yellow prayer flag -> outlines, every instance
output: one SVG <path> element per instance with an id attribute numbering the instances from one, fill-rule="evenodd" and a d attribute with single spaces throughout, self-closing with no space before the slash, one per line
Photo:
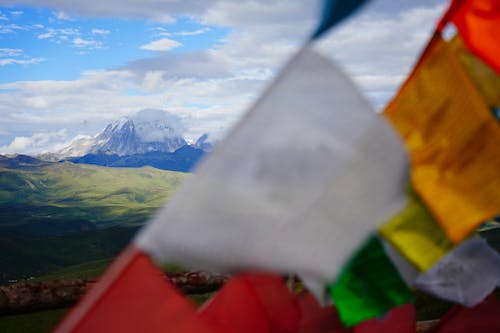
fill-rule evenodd
<path id="1" fill-rule="evenodd" d="M 408 202 L 404 209 L 379 228 L 380 234 L 388 241 L 411 263 L 421 271 L 426 271 L 432 266 L 442 257 L 452 249 L 454 245 L 449 239 L 427 209 L 420 200 L 415 192 L 410 188 Z"/>
<path id="2" fill-rule="evenodd" d="M 458 55 L 464 67 L 474 84 L 490 107 L 500 107 L 500 75 L 480 59 L 469 52 L 463 43 L 459 35 L 457 35 L 450 41 L 450 45 Z"/>
<path id="3" fill-rule="evenodd" d="M 453 48 L 440 37 L 436 35 L 430 43 L 424 55 L 400 91 L 385 111 L 385 115 L 399 131 L 405 142 L 411 157 L 413 186 L 451 240 L 456 243 L 460 242 L 472 232 L 476 226 L 500 212 L 500 126 L 489 110 L 487 105 L 469 78 Z"/>

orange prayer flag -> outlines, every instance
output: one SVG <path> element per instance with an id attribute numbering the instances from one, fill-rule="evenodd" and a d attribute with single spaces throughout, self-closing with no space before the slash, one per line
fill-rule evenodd
<path id="1" fill-rule="evenodd" d="M 384 113 L 401 134 L 410 153 L 412 169 L 412 182 L 415 189 L 441 225 L 451 241 L 456 243 L 462 241 L 482 222 L 500 213 L 500 151 L 497 147 L 500 143 L 500 126 L 489 110 L 487 105 L 469 78 L 452 47 L 436 34 L 430 43 L 418 64 L 393 101 L 389 104 Z"/>
<path id="2" fill-rule="evenodd" d="M 163 273 L 156 268 L 147 256 L 134 248 L 130 247 L 116 260 L 76 307 L 71 311 L 55 329 L 53 333 L 86 333 L 109 332 L 131 333 L 144 332 L 153 333 L 157 332 L 200 333 L 215 332 L 198 318 L 195 306 L 191 303 L 170 284 Z"/>
<path id="3" fill-rule="evenodd" d="M 500 74 L 495 71 L 479 58 L 469 52 L 464 45 L 462 40 L 458 34 L 450 42 L 450 44 L 458 55 L 467 72 L 477 88 L 480 92 L 488 106 L 497 108 L 500 107 Z"/>
<path id="4" fill-rule="evenodd" d="M 455 24 L 467 46 L 470 50 L 492 66 L 500 74 L 500 34 L 498 33 L 500 25 L 500 2 L 497 0 L 454 0 L 440 25 L 441 29 L 449 19 Z"/>

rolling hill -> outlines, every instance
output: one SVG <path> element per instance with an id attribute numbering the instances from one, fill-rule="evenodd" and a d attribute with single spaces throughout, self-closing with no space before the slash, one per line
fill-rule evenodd
<path id="1" fill-rule="evenodd" d="M 15 160 L 6 158 L 0 159 L 0 254 L 0 284 L 15 280 L 41 276 L 74 265 L 82 264 L 92 261 L 112 258 L 125 246 L 137 230 L 153 213 L 156 209 L 164 204 L 189 174 L 161 170 L 150 167 L 134 168 L 111 168 L 66 162 L 62 163 L 40 163 L 35 159 L 16 156 Z"/>
<path id="2" fill-rule="evenodd" d="M 49 233 L 66 232 L 92 229 L 116 225 L 125 226 L 142 224 L 152 213 L 166 201 L 185 178 L 187 174 L 160 170 L 151 167 L 133 168 L 110 168 L 65 162 L 41 166 L 26 167 L 21 169 L 0 167 L 0 228 L 10 228 Z"/>

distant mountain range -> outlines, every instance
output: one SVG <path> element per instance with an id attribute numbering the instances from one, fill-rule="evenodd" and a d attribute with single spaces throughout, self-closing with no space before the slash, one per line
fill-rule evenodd
<path id="1" fill-rule="evenodd" d="M 68 158 L 67 160 L 74 163 L 80 163 L 111 167 L 135 167 L 150 166 L 164 170 L 187 172 L 191 171 L 200 159 L 204 156 L 205 152 L 201 149 L 196 148 L 190 145 L 185 145 L 173 152 L 152 151 L 139 154 L 126 155 L 108 154 L 99 152 L 95 154 L 89 154 L 79 157 Z"/>
<path id="2" fill-rule="evenodd" d="M 189 172 L 205 153 L 213 149 L 213 144 L 208 141 L 208 135 L 204 134 L 193 144 L 189 144 L 182 135 L 182 126 L 176 117 L 166 112 L 158 110 L 143 110 L 131 116 L 120 119 L 108 125 L 98 134 L 93 137 L 81 137 L 75 140 L 68 146 L 56 152 L 38 156 L 41 160 L 50 161 L 70 161 L 74 163 L 81 163 L 112 167 L 132 167 L 151 166 L 165 170 Z"/>

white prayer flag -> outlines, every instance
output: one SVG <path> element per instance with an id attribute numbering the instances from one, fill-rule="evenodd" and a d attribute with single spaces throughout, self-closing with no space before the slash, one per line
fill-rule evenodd
<path id="1" fill-rule="evenodd" d="M 175 262 L 196 268 L 230 272 L 255 269 L 286 273 L 297 273 L 320 285 L 332 282 L 344 262 L 376 226 L 403 207 L 406 202 L 407 172 L 407 157 L 399 138 L 382 117 L 375 113 L 350 80 L 329 60 L 315 52 L 309 43 L 292 60 L 230 135 L 213 151 L 173 198 L 140 233 L 135 240 L 136 245 L 163 262 Z"/>
<path id="2" fill-rule="evenodd" d="M 498 286 L 500 281 L 500 255 L 488 245 L 484 239 L 478 238 L 474 238 L 465 241 L 440 260 L 430 269 L 416 279 L 415 286 L 420 289 L 436 296 L 440 298 L 472 307 L 478 304 Z"/>

